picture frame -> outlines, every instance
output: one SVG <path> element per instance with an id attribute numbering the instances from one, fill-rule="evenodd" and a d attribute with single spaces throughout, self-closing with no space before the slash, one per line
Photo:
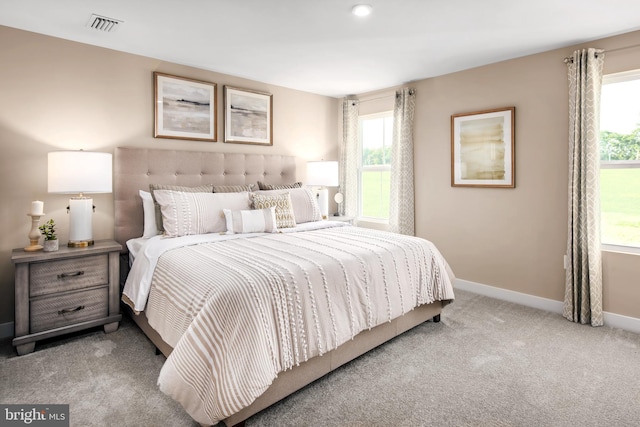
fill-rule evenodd
<path id="1" fill-rule="evenodd" d="M 154 72 L 154 119 L 155 125 L 154 138 L 165 138 L 217 142 L 217 85 L 214 83 Z"/>
<path id="2" fill-rule="evenodd" d="M 515 106 L 474 112 L 451 115 L 451 187 L 478 187 L 515 188 Z"/>
<path id="3" fill-rule="evenodd" d="M 273 96 L 269 93 L 246 89 L 224 86 L 224 142 L 273 146 L 273 117 L 272 113 L 273 105 Z"/>

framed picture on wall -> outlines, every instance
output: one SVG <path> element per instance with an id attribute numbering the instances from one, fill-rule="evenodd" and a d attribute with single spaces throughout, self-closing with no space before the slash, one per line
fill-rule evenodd
<path id="1" fill-rule="evenodd" d="M 154 72 L 155 124 L 154 138 L 162 138 L 183 139 L 216 142 L 217 138 L 217 85 L 213 83 Z"/>
<path id="2" fill-rule="evenodd" d="M 451 185 L 463 187 L 482 187 L 515 188 L 515 107 L 504 108 L 468 113 L 451 115 Z"/>
<path id="3" fill-rule="evenodd" d="M 263 145 L 273 145 L 272 137 L 273 133 L 272 124 L 272 94 L 250 90 L 224 86 L 224 142 Z"/>

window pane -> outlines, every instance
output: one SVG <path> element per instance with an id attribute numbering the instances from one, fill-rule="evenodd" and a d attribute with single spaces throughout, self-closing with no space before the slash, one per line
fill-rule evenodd
<path id="1" fill-rule="evenodd" d="M 614 83 L 604 84 L 602 88 L 600 125 L 601 133 L 601 142 L 600 151 L 602 160 L 612 161 L 619 160 L 640 160 L 640 79 Z"/>
<path id="2" fill-rule="evenodd" d="M 601 105 L 601 118 L 600 122 L 601 130 L 606 130 L 623 133 L 623 134 L 630 133 L 637 128 L 640 121 L 640 101 L 637 96 L 640 95 L 640 73 L 638 73 L 638 78 L 626 81 L 604 84 L 602 88 Z"/>
<path id="3" fill-rule="evenodd" d="M 385 146 L 385 164 L 391 164 L 391 153 L 393 137 L 393 117 L 389 116 L 384 118 L 384 130 L 385 138 L 384 136 Z"/>
<path id="4" fill-rule="evenodd" d="M 384 220 L 389 218 L 390 172 L 393 120 L 392 111 L 373 115 L 360 117 L 360 139 L 362 158 L 359 172 L 360 186 L 360 206 L 359 217 Z"/>
<path id="5" fill-rule="evenodd" d="M 640 168 L 629 161 L 640 160 L 640 72 L 635 72 L 606 76 L 602 89 L 600 127 L 600 146 L 601 160 L 606 161 L 602 166 L 600 176 L 602 243 L 629 246 L 640 246 Z M 626 168 L 615 168 L 622 163 L 627 163 Z"/>
<path id="6" fill-rule="evenodd" d="M 640 169 L 601 169 L 601 209 L 602 239 L 603 243 L 631 246 L 640 246 Z"/>
<path id="7" fill-rule="evenodd" d="M 390 123 L 388 118 L 381 117 L 381 118 L 362 120 L 362 166 L 373 165 L 389 165 L 391 160 L 391 147 L 392 117 Z"/>
<path id="8" fill-rule="evenodd" d="M 364 170 L 362 174 L 362 209 L 361 216 L 372 218 L 387 219 L 389 215 L 390 179 L 390 171 L 368 171 Z"/>

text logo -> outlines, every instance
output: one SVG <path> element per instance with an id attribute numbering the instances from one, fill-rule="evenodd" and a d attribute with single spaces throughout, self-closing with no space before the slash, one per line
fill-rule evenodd
<path id="1" fill-rule="evenodd" d="M 60 404 L 44 405 L 15 404 L 9 405 L 0 404 L 0 427 L 23 426 L 48 427 L 69 427 L 69 405 Z"/>

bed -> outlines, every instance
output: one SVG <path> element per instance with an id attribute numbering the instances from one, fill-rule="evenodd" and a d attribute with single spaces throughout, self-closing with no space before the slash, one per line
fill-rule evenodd
<path id="1" fill-rule="evenodd" d="M 248 186 L 262 181 L 275 186 L 296 183 L 296 158 L 289 156 L 162 150 L 136 148 L 116 148 L 114 158 L 115 238 L 125 249 L 121 255 L 121 280 L 125 310 L 167 359 L 159 378 L 160 389 L 182 404 L 186 411 L 203 426 L 221 422 L 229 426 L 241 424 L 249 417 L 358 356 L 427 320 L 439 321 L 442 308 L 453 300 L 453 272 L 434 246 L 426 240 L 359 228 L 339 222 L 319 221 L 313 201 L 301 208 L 306 193 L 302 188 L 245 193 L 241 190 L 224 197 L 178 191 L 172 187 L 155 193 L 162 206 L 167 234 L 176 233 L 173 238 L 146 236 L 149 210 L 144 210 L 140 190 L 148 192 L 150 185 L 196 187 Z M 263 192 L 267 201 L 283 199 L 299 210 L 290 211 L 298 226 L 269 233 L 268 224 L 276 219 L 276 207 L 263 208 L 262 228 L 235 233 L 193 232 L 221 225 L 198 225 L 185 215 L 182 224 L 170 213 L 190 203 L 199 209 L 207 202 L 215 212 L 223 202 L 234 206 L 218 219 L 230 230 L 246 217 L 244 193 L 256 204 Z"/>

